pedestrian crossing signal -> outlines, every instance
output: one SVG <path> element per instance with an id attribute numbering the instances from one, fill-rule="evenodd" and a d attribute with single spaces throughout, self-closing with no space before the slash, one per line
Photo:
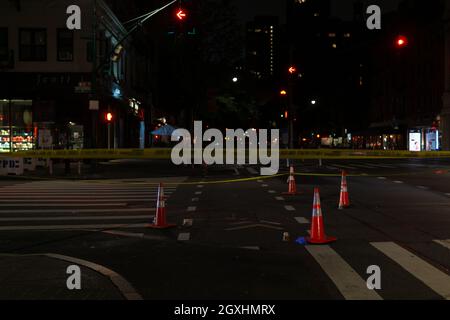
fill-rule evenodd
<path id="1" fill-rule="evenodd" d="M 112 122 L 114 118 L 112 113 L 110 112 L 108 112 L 105 116 L 105 120 L 109 123 L 111 123 Z"/>

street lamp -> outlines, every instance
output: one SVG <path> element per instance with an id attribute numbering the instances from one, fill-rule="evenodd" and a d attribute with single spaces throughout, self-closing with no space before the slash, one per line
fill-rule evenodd
<path id="1" fill-rule="evenodd" d="M 314 105 L 318 104 L 317 103 L 317 101 L 315 100 L 311 100 L 311 104 Z"/>
<path id="2" fill-rule="evenodd" d="M 236 77 L 233 77 L 232 80 L 235 84 L 236 83 L 240 80 Z"/>

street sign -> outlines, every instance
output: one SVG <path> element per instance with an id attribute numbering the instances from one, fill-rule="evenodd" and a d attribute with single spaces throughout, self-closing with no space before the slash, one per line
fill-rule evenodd
<path id="1" fill-rule="evenodd" d="M 90 100 L 89 103 L 89 110 L 94 111 L 98 111 L 99 109 L 99 101 L 97 100 Z"/>

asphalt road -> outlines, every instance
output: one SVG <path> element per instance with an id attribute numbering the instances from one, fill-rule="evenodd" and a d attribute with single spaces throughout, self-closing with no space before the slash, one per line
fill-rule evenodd
<path id="1" fill-rule="evenodd" d="M 324 161 L 320 168 L 317 161 L 296 162 L 296 182 L 301 195 L 290 197 L 281 195 L 287 190 L 286 176 L 266 179 L 258 177 L 258 167 L 239 166 L 180 169 L 179 174 L 171 167 L 171 178 L 165 178 L 139 161 L 139 177 L 89 180 L 0 180 L 0 253 L 20 255 L 42 253 L 53 253 L 86 260 L 111 269 L 128 281 L 144 299 L 338 299 L 450 299 L 450 160 L 414 159 L 410 160 Z M 295 243 L 296 239 L 307 236 L 310 228 L 314 187 L 319 187 L 326 233 L 339 239 L 336 243 L 322 246 L 312 246 Z M 154 216 L 158 182 L 165 182 L 167 218 L 178 225 L 175 229 L 155 230 L 148 228 Z M 338 210 L 340 170 L 347 170 L 351 208 Z M 366 283 L 368 266 L 379 266 L 381 273 L 381 290 L 369 290 Z M 136 162 L 115 162 L 114 167 L 128 173 L 136 169 Z M 284 232 L 289 232 L 290 241 L 283 242 Z M 282 172 L 289 171 L 283 160 Z"/>

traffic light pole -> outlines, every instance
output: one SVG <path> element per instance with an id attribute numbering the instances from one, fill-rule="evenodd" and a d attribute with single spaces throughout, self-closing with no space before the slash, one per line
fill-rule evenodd
<path id="1" fill-rule="evenodd" d="M 294 149 L 294 119 L 295 115 L 294 104 L 293 96 L 294 90 L 293 80 L 293 76 L 292 73 L 289 77 L 288 84 L 288 99 L 289 125 L 288 123 L 289 129 L 288 127 L 289 133 L 289 147 L 290 149 Z M 291 65 L 292 67 L 293 63 L 293 48 L 291 44 L 289 51 L 290 66 Z"/>
<path id="2" fill-rule="evenodd" d="M 136 18 L 126 22 L 125 24 L 135 21 L 138 21 L 117 43 L 113 48 L 109 55 L 106 58 L 96 69 L 97 72 L 107 64 L 110 63 L 111 57 L 115 52 L 120 45 L 122 45 L 125 40 L 134 32 L 145 23 L 148 19 L 176 3 L 179 0 L 174 0 L 160 8 L 153 11 L 149 13 Z"/>

